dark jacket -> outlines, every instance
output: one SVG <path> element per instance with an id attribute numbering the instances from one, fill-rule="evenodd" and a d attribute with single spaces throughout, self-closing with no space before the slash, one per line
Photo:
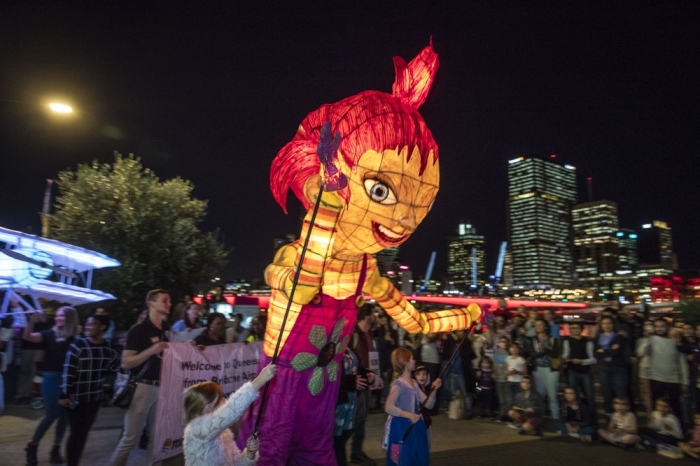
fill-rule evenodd
<path id="1" fill-rule="evenodd" d="M 549 362 L 548 363 L 551 370 L 559 370 L 551 368 L 551 359 L 557 359 L 561 357 L 561 346 L 559 338 L 548 337 L 546 347 L 544 348 L 540 345 L 536 337 L 532 337 L 527 339 L 527 343 L 525 349 L 528 361 L 534 371 L 536 369 L 540 366 L 540 360 L 545 357 L 547 357 Z"/>
<path id="2" fill-rule="evenodd" d="M 529 418 L 542 419 L 545 411 L 545 404 L 544 399 L 533 387 L 526 396 L 524 391 L 520 391 L 515 397 L 513 407 L 525 409 L 532 408 L 533 412 L 524 411 L 525 416 Z"/>
<path id="3" fill-rule="evenodd" d="M 594 356 L 596 357 L 598 366 L 611 367 L 625 367 L 625 362 L 624 337 L 617 333 L 608 348 L 603 348 L 600 344 L 600 337 L 604 334 L 600 333 L 594 340 Z M 618 347 L 613 349 L 613 345 Z M 598 351 L 602 349 L 602 353 Z"/>
<path id="4" fill-rule="evenodd" d="M 564 404 L 562 408 L 562 417 L 561 415 L 562 422 L 568 423 L 582 427 L 595 427 L 595 419 L 596 419 L 594 410 L 590 407 L 588 403 L 584 401 L 580 401 L 578 404 L 578 410 L 573 410 L 569 405 Z"/>
<path id="5" fill-rule="evenodd" d="M 473 393 L 475 390 L 476 382 L 474 374 L 472 370 L 472 361 L 477 358 L 477 356 L 473 348 L 472 341 L 467 337 L 460 348 L 461 364 L 462 373 L 464 377 L 465 385 L 468 392 Z M 457 346 L 461 340 L 456 340 L 449 335 L 442 343 L 442 359 L 448 361 L 452 356 Z"/>

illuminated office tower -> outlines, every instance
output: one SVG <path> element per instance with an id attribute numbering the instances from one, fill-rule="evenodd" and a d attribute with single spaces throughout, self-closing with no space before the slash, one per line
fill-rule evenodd
<path id="1" fill-rule="evenodd" d="M 504 258 L 504 263 L 501 282 L 501 286 L 506 286 L 508 287 L 513 285 L 513 266 L 512 253 L 509 246 Z"/>
<path id="2" fill-rule="evenodd" d="M 398 270 L 396 274 L 396 280 L 395 282 L 397 287 L 403 294 L 408 295 L 412 294 L 414 291 L 414 285 L 413 274 L 409 267 L 405 265 L 399 265 Z"/>
<path id="3" fill-rule="evenodd" d="M 459 290 L 466 290 L 472 287 L 478 288 L 483 286 L 486 278 L 485 267 L 484 236 L 476 234 L 476 229 L 470 224 L 459 224 L 458 231 L 458 235 L 450 238 L 448 245 L 448 276 L 451 283 Z"/>
<path id="4" fill-rule="evenodd" d="M 673 251 L 672 231 L 666 222 L 656 220 L 651 223 L 642 225 L 642 228 L 639 233 L 638 244 L 639 268 L 651 271 L 656 275 L 665 275 L 670 274 L 678 269 L 677 259 L 676 255 Z"/>
<path id="5" fill-rule="evenodd" d="M 589 288 L 611 288 L 618 268 L 618 212 L 616 203 L 608 200 L 601 200 L 575 205 L 572 209 L 572 221 L 574 236 L 575 269 L 578 286 Z"/>
<path id="6" fill-rule="evenodd" d="M 576 202 L 576 177 L 575 166 L 558 164 L 554 158 L 546 159 L 535 156 L 526 156 L 510 160 L 508 167 L 509 195 L 508 209 L 511 251 L 513 262 L 513 285 L 540 288 L 570 286 L 573 282 L 573 257 L 572 252 L 573 242 L 571 220 L 571 208 Z"/>
<path id="7" fill-rule="evenodd" d="M 621 228 L 616 234 L 618 241 L 618 260 L 616 272 L 616 282 L 614 288 L 622 293 L 634 292 L 639 289 L 640 282 L 637 275 L 638 265 L 638 254 L 637 249 L 638 233 L 632 230 Z"/>
<path id="8" fill-rule="evenodd" d="M 273 248 L 275 253 L 282 247 L 293 242 L 297 239 L 296 235 L 290 233 L 284 234 L 273 238 L 274 244 Z"/>
<path id="9" fill-rule="evenodd" d="M 637 270 L 638 266 L 638 255 L 637 248 L 638 234 L 634 231 L 629 229 L 621 228 L 616 234 L 618 241 L 618 273 L 625 271 L 633 272 Z"/>
<path id="10" fill-rule="evenodd" d="M 383 250 L 375 254 L 374 255 L 381 275 L 386 276 L 390 275 L 389 272 L 393 272 L 396 273 L 399 265 L 398 256 L 399 258 L 399 247 L 392 247 Z"/>

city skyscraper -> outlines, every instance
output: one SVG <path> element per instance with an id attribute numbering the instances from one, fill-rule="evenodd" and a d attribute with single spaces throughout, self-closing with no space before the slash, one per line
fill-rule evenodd
<path id="1" fill-rule="evenodd" d="M 481 287 L 484 285 L 486 277 L 485 268 L 484 236 L 476 234 L 476 229 L 470 224 L 461 223 L 458 227 L 458 235 L 449 239 L 448 246 L 448 276 L 451 284 L 461 291 L 466 291 L 470 286 Z"/>
<path id="2" fill-rule="evenodd" d="M 618 266 L 618 212 L 616 203 L 608 200 L 599 200 L 576 205 L 572 209 L 572 221 L 574 236 L 574 247 L 576 282 L 578 286 L 588 288 L 612 288 Z"/>
<path id="3" fill-rule="evenodd" d="M 511 253 L 513 261 L 513 277 L 514 285 L 541 288 L 556 286 L 570 286 L 573 281 L 573 243 L 571 219 L 571 208 L 576 202 L 576 176 L 575 167 L 558 163 L 554 157 L 547 159 L 537 156 L 523 156 L 509 161 L 508 169 L 509 195 L 508 207 Z"/>
<path id="4" fill-rule="evenodd" d="M 638 233 L 630 229 L 621 228 L 616 234 L 618 241 L 617 264 L 615 283 L 615 289 L 620 292 L 619 297 L 624 297 L 631 293 L 635 293 L 639 288 L 639 277 L 637 276 L 638 264 L 637 242 L 638 238 Z"/>
<path id="5" fill-rule="evenodd" d="M 634 230 L 622 228 L 616 233 L 618 240 L 618 272 L 626 271 L 635 272 L 638 267 L 638 254 L 637 249 L 638 234 Z"/>
<path id="6" fill-rule="evenodd" d="M 654 220 L 652 223 L 644 224 L 639 232 L 638 244 L 639 268 L 651 271 L 657 275 L 665 275 L 670 274 L 678 269 L 677 257 L 673 250 L 672 230 L 665 221 Z"/>
<path id="7" fill-rule="evenodd" d="M 276 252 L 282 247 L 293 242 L 297 239 L 296 235 L 289 233 L 277 236 L 273 238 L 273 251 Z"/>
<path id="8" fill-rule="evenodd" d="M 389 272 L 397 272 L 399 264 L 399 247 L 391 247 L 374 254 L 381 276 L 387 276 Z"/>

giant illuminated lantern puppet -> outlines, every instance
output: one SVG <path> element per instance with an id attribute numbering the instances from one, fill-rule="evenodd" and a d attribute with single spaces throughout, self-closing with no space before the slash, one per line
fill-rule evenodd
<path id="1" fill-rule="evenodd" d="M 293 139 L 281 149 L 272 163 L 270 183 L 273 196 L 286 212 L 286 198 L 289 188 L 309 211 L 305 217 L 300 239 L 281 248 L 265 272 L 266 280 L 272 291 L 260 367 L 264 367 L 277 354 L 277 376 L 270 383 L 262 415 L 258 421 L 260 397 L 245 417 L 239 439 L 245 439 L 259 427 L 261 465 L 335 465 L 332 436 L 343 352 L 349 342 L 363 294 L 368 294 L 407 332 L 445 332 L 466 328 L 483 317 L 479 306 L 422 313 L 413 307 L 387 278 L 381 276 L 372 254 L 404 243 L 428 214 L 439 188 L 438 147 L 418 110 L 426 98 L 439 64 L 437 55 L 429 45 L 407 65 L 401 58 L 394 58 L 396 77 L 391 94 L 374 91 L 365 91 L 335 103 L 321 106 L 302 121 Z"/>

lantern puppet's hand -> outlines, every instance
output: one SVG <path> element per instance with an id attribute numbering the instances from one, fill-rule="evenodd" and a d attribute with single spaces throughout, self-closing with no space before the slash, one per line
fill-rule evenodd
<path id="1" fill-rule="evenodd" d="M 338 131 L 333 135 L 331 129 L 331 124 L 328 120 L 321 128 L 320 141 L 317 147 L 317 154 L 323 168 L 323 175 L 322 182 L 325 190 L 333 192 L 347 187 L 347 178 L 340 170 L 338 166 L 338 150 L 340 143 L 340 132 Z"/>
<path id="2" fill-rule="evenodd" d="M 427 333 L 436 333 L 467 329 L 474 323 L 483 321 L 485 315 L 480 306 L 474 303 L 470 304 L 467 308 L 459 308 L 428 312 L 420 312 L 411 304 L 403 296 L 386 277 L 381 277 L 376 270 L 370 278 L 369 287 L 369 293 L 395 322 L 410 333 L 420 332 Z"/>

